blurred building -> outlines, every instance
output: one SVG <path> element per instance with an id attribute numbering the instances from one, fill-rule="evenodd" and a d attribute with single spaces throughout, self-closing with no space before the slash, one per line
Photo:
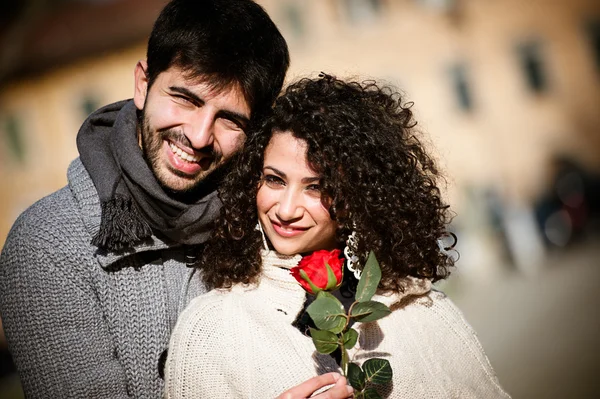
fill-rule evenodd
<path id="1" fill-rule="evenodd" d="M 471 0 L 259 0 L 280 27 L 290 46 L 292 63 L 288 80 L 324 71 L 341 77 L 380 78 L 402 89 L 413 106 L 419 126 L 426 133 L 448 179 L 448 197 L 458 214 L 456 225 L 467 233 L 465 243 L 473 244 L 468 253 L 473 264 L 509 250 L 514 256 L 524 256 L 518 245 L 527 242 L 529 224 L 506 229 L 507 220 L 530 220 L 532 203 L 550 185 L 549 164 L 556 155 L 572 158 L 591 170 L 600 169 L 600 3 L 596 0 L 513 0 L 493 1 Z M 65 184 L 67 165 L 76 156 L 75 137 L 82 120 L 97 107 L 133 95 L 133 66 L 144 54 L 147 33 L 165 0 L 31 0 L 20 6 L 7 6 L 1 23 L 0 106 L 0 246 L 16 216 L 34 201 Z"/>

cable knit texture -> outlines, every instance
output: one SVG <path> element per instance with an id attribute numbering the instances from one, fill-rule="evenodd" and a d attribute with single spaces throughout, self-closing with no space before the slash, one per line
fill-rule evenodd
<path id="1" fill-rule="evenodd" d="M 90 177 L 77 158 L 69 167 L 68 175 L 69 185 L 36 203 L 21 215 L 11 230 L 0 259 L 0 310 L 6 334 L 27 398 L 132 398 L 149 399 L 162 397 L 163 382 L 158 373 L 159 356 L 167 347 L 170 334 L 179 313 L 191 298 L 205 291 L 198 277 L 192 278 L 194 270 L 186 267 L 184 251 L 179 248 L 172 248 L 156 237 L 128 253 L 114 254 L 95 254 L 96 248 L 90 244 L 91 238 L 98 230 L 100 222 L 100 205 L 98 196 Z"/>
<path id="2" fill-rule="evenodd" d="M 312 340 L 290 325 L 303 307 L 305 293 L 287 269 L 296 265 L 300 257 L 280 257 L 270 252 L 263 254 L 263 274 L 257 286 L 235 286 L 230 290 L 215 290 L 194 299 L 180 317 L 171 339 L 165 377 L 166 397 L 170 399 L 211 398 L 274 398 L 286 390 L 316 375 L 339 369 L 331 357 L 316 353 Z M 374 299 L 391 306 L 393 311 L 389 316 L 376 322 L 363 324 L 357 322 L 354 327 L 360 332 L 359 346 L 350 352 L 350 358 L 360 364 L 372 356 L 390 360 L 394 375 L 393 383 L 380 391 L 385 398 L 429 399 L 434 398 L 509 398 L 502 389 L 475 334 L 460 312 L 442 292 L 432 291 L 428 280 L 408 279 L 408 290 L 402 295 L 376 295 Z"/>

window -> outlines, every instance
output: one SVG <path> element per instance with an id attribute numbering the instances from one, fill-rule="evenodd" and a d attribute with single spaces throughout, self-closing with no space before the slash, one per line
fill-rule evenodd
<path id="1" fill-rule="evenodd" d="M 288 3 L 284 7 L 284 12 L 285 18 L 289 26 L 291 31 L 295 38 L 300 38 L 304 36 L 305 30 L 304 22 L 302 18 L 301 12 L 297 4 Z"/>
<path id="2" fill-rule="evenodd" d="M 541 93 L 547 90 L 548 83 L 542 55 L 542 48 L 539 42 L 531 42 L 522 44 L 518 47 L 518 51 L 521 67 L 526 80 L 527 85 L 529 89 L 536 93 Z"/>
<path id="3" fill-rule="evenodd" d="M 453 89 L 459 106 L 463 111 L 468 111 L 472 110 L 473 106 L 473 102 L 472 95 L 469 83 L 468 74 L 468 70 L 465 64 L 457 64 L 450 69 L 450 73 L 452 80 Z"/>
<path id="4" fill-rule="evenodd" d="M 381 12 L 382 4 L 382 0 L 342 0 L 347 15 L 350 21 L 355 22 L 370 22 L 376 20 Z"/>
<path id="5" fill-rule="evenodd" d="M 592 48 L 597 68 L 600 70 L 600 20 L 592 20 L 587 23 L 586 29 L 590 44 Z"/>
<path id="6" fill-rule="evenodd" d="M 85 96 L 81 102 L 81 111 L 84 117 L 85 118 L 86 118 L 92 113 L 96 111 L 99 107 L 99 102 L 95 97 L 91 96 L 87 95 L 89 96 Z"/>
<path id="7" fill-rule="evenodd" d="M 13 159 L 19 163 L 23 163 L 25 160 L 25 144 L 23 138 L 23 133 L 21 124 L 17 117 L 13 115 L 7 115 L 3 121 L 3 139 L 5 148 L 7 148 L 8 152 Z"/>
<path id="8" fill-rule="evenodd" d="M 419 3 L 425 6 L 429 7 L 443 11 L 447 11 L 452 9 L 455 5 L 455 0 L 417 0 L 417 3 Z"/>

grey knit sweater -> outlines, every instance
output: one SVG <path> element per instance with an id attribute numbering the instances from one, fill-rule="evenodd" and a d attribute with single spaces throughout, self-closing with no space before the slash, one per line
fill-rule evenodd
<path id="1" fill-rule="evenodd" d="M 92 181 L 80 161 L 76 159 L 68 169 L 68 186 L 39 201 L 23 213 L 13 226 L 0 257 L 0 311 L 9 345 L 28 398 L 161 398 L 164 384 L 159 375 L 159 358 L 168 345 L 170 334 L 178 315 L 192 297 L 205 292 L 200 280 L 185 264 L 185 254 L 183 248 L 172 248 L 154 236 L 152 244 L 138 247 L 124 255 L 99 255 L 89 241 L 100 225 L 100 202 Z"/>

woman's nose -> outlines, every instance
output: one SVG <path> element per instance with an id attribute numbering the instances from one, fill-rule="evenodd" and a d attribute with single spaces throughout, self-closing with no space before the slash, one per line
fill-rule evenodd
<path id="1" fill-rule="evenodd" d="M 301 194 L 297 193 L 292 189 L 286 189 L 281 195 L 276 213 L 279 218 L 284 221 L 291 221 L 296 220 L 302 218 L 303 214 L 303 209 L 302 203 Z"/>

